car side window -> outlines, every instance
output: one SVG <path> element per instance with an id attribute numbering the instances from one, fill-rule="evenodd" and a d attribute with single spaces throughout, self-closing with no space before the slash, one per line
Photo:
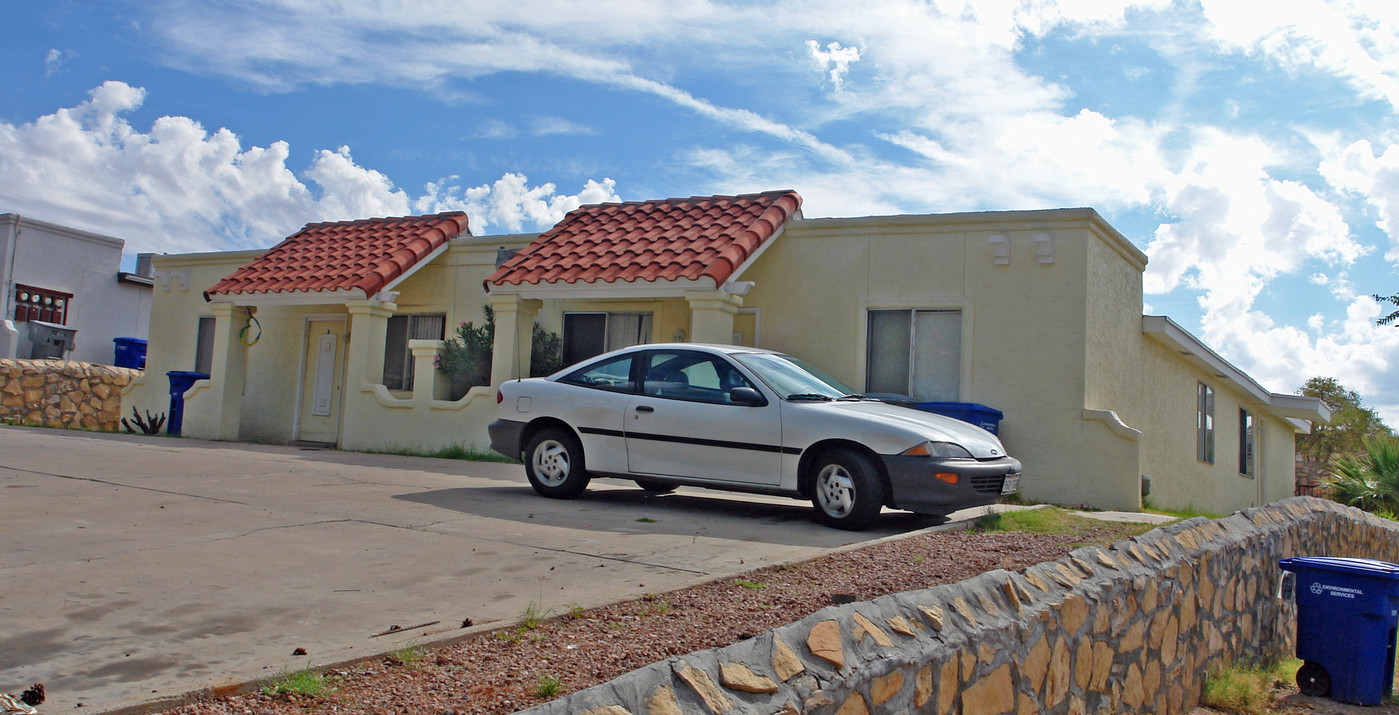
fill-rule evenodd
<path id="1" fill-rule="evenodd" d="M 560 382 L 575 385 L 620 392 L 631 392 L 635 389 L 631 377 L 634 355 L 625 355 L 585 366 L 561 378 Z"/>
<path id="2" fill-rule="evenodd" d="M 729 391 L 735 387 L 753 386 L 736 368 L 719 357 L 693 351 L 653 351 L 647 361 L 642 391 L 646 395 L 720 404 L 730 404 Z"/>

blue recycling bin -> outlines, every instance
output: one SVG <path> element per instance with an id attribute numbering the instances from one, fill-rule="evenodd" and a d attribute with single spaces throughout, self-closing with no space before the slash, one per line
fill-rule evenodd
<path id="1" fill-rule="evenodd" d="M 1327 557 L 1294 557 L 1280 560 L 1280 568 L 1296 574 L 1297 630 L 1296 655 L 1305 662 L 1297 674 L 1299 689 L 1306 695 L 1328 696 L 1335 700 L 1362 705 L 1379 705 L 1391 691 L 1394 671 L 1396 626 L 1399 622 L 1399 565 L 1370 559 Z"/>
<path id="2" fill-rule="evenodd" d="M 146 360 L 147 346 L 147 340 L 129 337 L 118 337 L 113 339 L 115 345 L 114 366 L 136 369 L 144 369 Z"/>
<path id="3" fill-rule="evenodd" d="M 168 371 L 167 375 L 170 383 L 170 405 L 167 426 L 167 434 L 177 436 L 181 434 L 184 403 L 184 393 L 198 380 L 210 378 L 209 374 L 191 371 Z"/>
<path id="4" fill-rule="evenodd" d="M 941 401 L 915 403 L 909 406 L 917 409 L 954 418 L 980 427 L 994 434 L 999 435 L 998 428 L 1003 415 L 1001 411 L 985 405 L 977 403 Z"/>

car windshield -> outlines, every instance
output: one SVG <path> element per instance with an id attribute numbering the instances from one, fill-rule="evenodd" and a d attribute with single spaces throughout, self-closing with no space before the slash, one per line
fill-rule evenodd
<path id="1" fill-rule="evenodd" d="M 772 353 L 739 353 L 731 356 L 746 367 L 786 400 L 830 400 L 853 394 L 853 390 L 817 368 L 791 356 Z"/>

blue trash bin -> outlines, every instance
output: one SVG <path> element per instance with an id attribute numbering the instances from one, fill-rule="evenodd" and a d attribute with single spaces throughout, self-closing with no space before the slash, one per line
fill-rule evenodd
<path id="1" fill-rule="evenodd" d="M 114 366 L 138 369 L 144 369 L 146 360 L 147 340 L 128 337 L 118 337 L 113 339 L 115 345 Z"/>
<path id="2" fill-rule="evenodd" d="M 1280 568 L 1296 574 L 1297 630 L 1296 655 L 1305 662 L 1297 675 L 1298 687 L 1305 694 L 1361 705 L 1379 705 L 1391 691 L 1394 671 L 1396 626 L 1399 622 L 1399 565 L 1368 559 L 1328 557 L 1294 557 L 1280 560 Z"/>
<path id="3" fill-rule="evenodd" d="M 1000 410 L 978 403 L 939 401 L 932 402 L 920 402 L 909 405 L 914 408 L 954 418 L 980 427 L 994 434 L 999 435 L 998 428 L 1003 415 Z"/>
<path id="4" fill-rule="evenodd" d="M 167 434 L 176 436 L 181 434 L 184 403 L 184 393 L 198 380 L 210 378 L 208 374 L 191 371 L 168 371 L 167 375 L 170 383 L 170 405 L 167 426 Z"/>

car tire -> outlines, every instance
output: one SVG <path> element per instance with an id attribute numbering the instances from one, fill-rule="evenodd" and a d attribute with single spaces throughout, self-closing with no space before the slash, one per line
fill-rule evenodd
<path id="1" fill-rule="evenodd" d="M 649 479 L 636 479 L 635 482 L 638 486 L 649 494 L 656 495 L 666 494 L 674 491 L 677 487 L 673 484 L 659 480 Z"/>
<path id="2" fill-rule="evenodd" d="M 849 449 L 836 449 L 825 452 L 812 463 L 812 501 L 818 519 L 829 526 L 851 530 L 867 529 L 877 521 L 884 502 L 884 490 L 876 467 L 867 456 Z"/>
<path id="3" fill-rule="evenodd" d="M 585 490 L 590 479 L 586 471 L 582 446 L 571 432 L 563 428 L 551 427 L 540 431 L 529 440 L 525 450 L 525 469 L 529 482 L 536 492 L 545 497 L 559 499 L 573 499 Z"/>

